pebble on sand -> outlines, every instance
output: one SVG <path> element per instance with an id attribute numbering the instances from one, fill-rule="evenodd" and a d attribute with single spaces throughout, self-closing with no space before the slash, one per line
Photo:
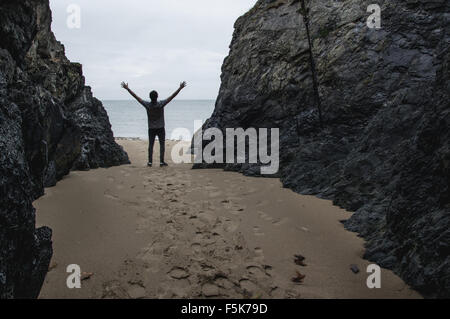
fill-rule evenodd
<path id="1" fill-rule="evenodd" d="M 183 268 L 174 268 L 169 272 L 169 276 L 175 279 L 184 279 L 189 277 L 188 271 L 187 273 Z"/>
<path id="2" fill-rule="evenodd" d="M 360 271 L 358 266 L 354 264 L 350 265 L 350 268 L 354 274 L 358 274 Z"/>
<path id="3" fill-rule="evenodd" d="M 205 284 L 202 288 L 202 292 L 205 297 L 215 297 L 219 296 L 219 289 L 216 285 L 210 284 Z"/>
<path id="4" fill-rule="evenodd" d="M 137 287 L 132 288 L 128 291 L 128 295 L 133 299 L 142 299 L 146 297 L 146 292 L 144 288 L 139 286 Z"/>

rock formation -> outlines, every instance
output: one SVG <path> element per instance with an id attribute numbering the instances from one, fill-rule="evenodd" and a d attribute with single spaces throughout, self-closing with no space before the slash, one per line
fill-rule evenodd
<path id="1" fill-rule="evenodd" d="M 108 117 L 100 101 L 92 97 L 91 88 L 85 86 L 80 64 L 70 62 L 65 56 L 64 48 L 55 38 L 51 30 L 51 12 L 47 0 L 0 0 L 0 7 L 0 280 L 0 298 L 37 298 L 44 279 L 52 253 L 51 230 L 45 227 L 35 230 L 35 211 L 31 202 L 43 194 L 44 186 L 52 186 L 72 169 L 86 169 L 124 164 L 129 162 L 127 154 L 115 143 Z"/>
<path id="2" fill-rule="evenodd" d="M 367 27 L 368 7 L 374 0 L 306 0 L 307 12 L 301 11 L 301 0 L 259 0 L 255 7 L 237 21 L 229 54 L 222 67 L 222 82 L 214 113 L 202 128 L 280 128 L 280 177 L 284 186 L 303 194 L 311 194 L 334 200 L 335 204 L 356 212 L 345 224 L 348 229 L 360 233 L 367 241 L 366 258 L 396 272 L 408 283 L 428 297 L 450 297 L 450 119 L 449 28 L 450 2 L 445 0 L 425 0 L 374 1 L 381 6 L 381 30 Z M 310 49 L 314 59 L 324 122 L 323 129 L 319 124 L 310 57 Z M 258 172 L 257 166 L 245 164 L 226 164 L 224 168 L 252 175 Z M 308 44 L 303 14 L 308 14 L 313 47 Z M 193 167 L 200 168 L 209 166 L 201 164 Z"/>

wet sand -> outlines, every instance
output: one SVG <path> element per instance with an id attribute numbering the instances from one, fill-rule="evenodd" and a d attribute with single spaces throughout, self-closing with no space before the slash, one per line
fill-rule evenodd
<path id="1" fill-rule="evenodd" d="M 420 298 L 419 294 L 411 289 L 397 276 L 388 270 L 382 269 L 381 289 L 370 289 L 366 286 L 368 261 L 363 260 L 364 241 L 355 234 L 345 230 L 340 221 L 350 217 L 351 213 L 333 206 L 331 202 L 308 196 L 303 196 L 283 188 L 279 180 L 246 177 L 239 174 L 217 170 L 192 170 L 189 164 L 174 165 L 169 159 L 170 150 L 166 156 L 171 167 L 165 168 L 146 168 L 147 142 L 138 140 L 119 140 L 131 158 L 132 165 L 81 172 L 73 172 L 54 187 L 46 190 L 46 195 L 35 202 L 38 226 L 47 225 L 53 229 L 54 255 L 40 298 L 364 298 Z M 66 267 L 70 264 L 78 264 L 83 272 L 92 273 L 90 278 L 82 281 L 82 289 L 68 289 L 66 285 Z M 305 256 L 305 267 L 294 263 L 294 254 Z M 292 281 L 298 271 L 305 276 L 301 285 Z M 350 268 L 351 263 L 357 265 L 361 272 L 354 274 Z M 155 158 L 159 155 L 155 144 Z"/>

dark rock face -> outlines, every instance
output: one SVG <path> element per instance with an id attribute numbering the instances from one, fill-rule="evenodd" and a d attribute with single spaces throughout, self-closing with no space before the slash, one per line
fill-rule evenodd
<path id="1" fill-rule="evenodd" d="M 44 279 L 52 253 L 51 230 L 45 227 L 35 230 L 35 211 L 31 203 L 43 194 L 44 186 L 52 186 L 72 169 L 85 169 L 118 165 L 129 162 L 127 154 L 114 141 L 108 117 L 100 101 L 92 97 L 91 89 L 85 86 L 80 64 L 72 63 L 65 57 L 64 48 L 55 38 L 51 30 L 51 13 L 47 0 L 29 0 L 25 1 L 1 0 L 0 5 L 0 276 L 0 298 L 37 298 Z"/>
<path id="2" fill-rule="evenodd" d="M 370 14 L 366 12 L 372 0 L 308 1 L 312 46 L 325 125 L 320 128 L 314 94 L 308 43 L 301 9 L 301 2 L 293 0 L 260 0 L 253 9 L 237 21 L 229 55 L 222 68 L 222 84 L 213 115 L 203 128 L 217 127 L 221 129 L 243 127 L 280 128 L 280 177 L 285 186 L 303 194 L 312 194 L 334 200 L 335 204 L 356 212 L 345 224 L 348 229 L 360 233 L 367 241 L 366 258 L 396 272 L 408 283 L 428 297 L 450 297 L 450 119 L 449 28 L 450 2 L 445 0 L 427 1 L 377 1 L 382 10 L 382 30 L 369 29 L 365 23 Z M 255 173 L 255 165 L 228 165 L 224 167 L 251 175 Z M 194 168 L 208 167 L 202 163 Z"/>

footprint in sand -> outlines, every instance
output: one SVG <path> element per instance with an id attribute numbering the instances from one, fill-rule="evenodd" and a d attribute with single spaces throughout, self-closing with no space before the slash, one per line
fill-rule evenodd
<path id="1" fill-rule="evenodd" d="M 265 278 L 267 275 L 265 271 L 260 267 L 257 265 L 249 265 L 247 268 L 248 273 L 253 276 L 259 279 Z"/>
<path id="2" fill-rule="evenodd" d="M 224 208 L 234 213 L 234 212 L 238 213 L 242 213 L 244 209 L 243 206 L 240 206 L 235 202 L 239 201 L 239 198 L 232 197 L 228 197 L 220 201 Z"/>
<path id="3" fill-rule="evenodd" d="M 212 214 L 204 212 L 199 212 L 197 216 L 200 221 L 209 225 L 212 225 L 216 223 L 217 219 L 217 217 Z"/>
<path id="4" fill-rule="evenodd" d="M 136 198 L 137 200 L 153 207 L 157 205 L 161 201 L 148 197 L 136 196 Z"/>
<path id="5" fill-rule="evenodd" d="M 202 246 L 198 243 L 193 243 L 191 246 L 192 250 L 196 253 L 201 253 L 202 251 Z"/>
<path id="6" fill-rule="evenodd" d="M 244 213 L 245 213 L 245 208 L 243 208 L 239 206 L 233 206 L 233 207 L 230 211 L 231 214 L 236 215 L 240 215 Z"/>
<path id="7" fill-rule="evenodd" d="M 235 286 L 233 282 L 232 282 L 225 276 L 223 276 L 218 278 L 213 282 L 219 287 L 225 289 L 231 289 Z"/>
<path id="8" fill-rule="evenodd" d="M 254 248 L 254 250 L 256 257 L 254 259 L 257 261 L 261 261 L 261 263 L 264 259 L 264 253 L 262 248 L 258 247 Z"/>
<path id="9" fill-rule="evenodd" d="M 226 232 L 231 233 L 235 232 L 238 229 L 239 225 L 238 223 L 231 221 L 233 220 L 227 219 L 223 222 L 223 227 Z"/>
<path id="10" fill-rule="evenodd" d="M 273 220 L 273 218 L 266 213 L 261 211 L 258 211 L 258 216 L 259 214 L 260 218 L 268 222 L 272 222 Z"/>
<path id="11" fill-rule="evenodd" d="M 264 291 L 251 281 L 247 279 L 241 279 L 239 283 L 240 287 L 244 290 L 244 293 L 245 297 L 252 298 L 257 298 L 262 296 L 265 295 Z"/>
<path id="12" fill-rule="evenodd" d="M 208 194 L 210 198 L 215 198 L 220 197 L 223 193 L 219 191 L 215 191 L 217 192 L 211 192 Z"/>
<path id="13" fill-rule="evenodd" d="M 282 219 L 277 219 L 273 221 L 273 225 L 274 225 L 278 227 L 283 225 L 287 223 L 288 223 L 289 220 L 285 218 L 280 218 Z"/>
<path id="14" fill-rule="evenodd" d="M 118 196 L 111 193 L 110 190 L 105 190 L 104 194 L 104 198 L 105 197 L 112 200 L 119 200 L 119 197 Z"/>
<path id="15" fill-rule="evenodd" d="M 212 205 L 210 201 L 206 201 L 202 200 L 203 201 L 198 201 L 191 204 L 191 207 L 200 211 L 201 212 L 207 211 L 211 211 L 212 210 L 211 207 Z"/>
<path id="16" fill-rule="evenodd" d="M 253 229 L 255 236 L 263 236 L 265 235 L 261 230 L 259 226 L 254 226 Z"/>
<path id="17" fill-rule="evenodd" d="M 203 247 L 207 247 L 216 244 L 217 240 L 211 236 L 206 235 L 201 239 L 200 243 L 201 242 Z"/>
<path id="18" fill-rule="evenodd" d="M 101 296 L 102 299 L 125 299 L 130 298 L 129 294 L 127 292 L 122 286 L 120 282 L 116 280 L 109 282 L 103 284 L 103 290 Z"/>
<path id="19" fill-rule="evenodd" d="M 245 196 L 253 194 L 257 192 L 257 189 L 255 188 L 246 188 L 245 192 L 241 193 L 242 196 Z"/>
<path id="20" fill-rule="evenodd" d="M 256 207 L 265 207 L 269 205 L 269 201 L 264 200 L 262 201 L 258 201 L 256 205 Z"/>
<path id="21" fill-rule="evenodd" d="M 153 186 L 153 184 L 151 180 L 147 180 L 149 181 L 143 181 L 142 183 L 144 187 Z"/>

